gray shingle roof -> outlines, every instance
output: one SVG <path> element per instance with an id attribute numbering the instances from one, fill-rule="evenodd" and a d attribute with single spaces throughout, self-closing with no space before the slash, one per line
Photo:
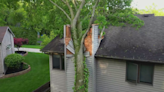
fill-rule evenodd
<path id="1" fill-rule="evenodd" d="M 96 57 L 101 57 L 112 58 L 130 60 L 135 60 L 140 61 L 153 62 L 164 63 L 164 17 L 145 16 L 141 15 L 137 15 L 139 18 L 145 22 L 145 25 L 138 30 L 136 30 L 136 28 L 129 26 L 129 25 L 125 27 L 115 27 L 111 26 L 105 30 L 106 34 L 100 45 L 98 50 L 96 54 Z"/>
<path id="2" fill-rule="evenodd" d="M 58 35 L 57 37 L 56 37 L 48 44 L 44 47 L 41 51 L 48 53 L 52 52 L 56 53 L 60 53 L 63 54 L 64 52 L 64 39 L 59 37 Z"/>

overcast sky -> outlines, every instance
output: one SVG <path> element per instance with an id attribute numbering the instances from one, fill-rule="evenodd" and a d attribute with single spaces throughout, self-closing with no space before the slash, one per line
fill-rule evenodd
<path id="1" fill-rule="evenodd" d="M 149 6 L 153 4 L 153 2 L 156 6 L 157 4 L 157 8 L 164 8 L 164 0 L 133 0 L 132 4 L 132 8 L 133 7 L 140 9 L 145 9 L 147 5 L 148 6 Z"/>

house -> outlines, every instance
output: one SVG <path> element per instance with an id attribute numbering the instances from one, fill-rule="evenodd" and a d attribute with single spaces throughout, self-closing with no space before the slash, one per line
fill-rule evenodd
<path id="1" fill-rule="evenodd" d="M 14 35 L 10 28 L 8 27 L 0 27 L 0 77 L 4 75 L 6 71 L 6 68 L 4 62 L 5 57 L 10 54 L 15 53 L 14 46 L 14 38 L 13 40 Z"/>
<path id="2" fill-rule="evenodd" d="M 128 25 L 124 27 L 119 27 L 109 26 L 109 28 L 105 29 L 106 34 L 103 40 L 99 43 L 99 35 L 98 37 L 99 31 L 97 25 L 93 25 L 91 29 L 88 33 L 84 43 L 86 47 L 85 54 L 87 66 L 90 74 L 89 79 L 89 87 L 88 92 L 164 92 L 164 17 L 156 17 L 152 14 L 148 14 L 144 15 L 135 15 L 145 22 L 145 25 L 138 30 L 135 28 Z M 75 74 L 74 70 L 73 55 L 74 53 L 72 41 L 70 37 L 70 28 L 67 24 L 64 28 L 64 38 L 57 37 L 53 40 L 46 46 L 41 50 L 49 55 L 50 67 L 50 72 L 51 92 L 73 92 L 72 88 L 74 85 L 74 74 Z"/>

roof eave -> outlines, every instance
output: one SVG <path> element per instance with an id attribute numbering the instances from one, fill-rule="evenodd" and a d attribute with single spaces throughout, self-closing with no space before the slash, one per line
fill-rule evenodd
<path id="1" fill-rule="evenodd" d="M 10 31 L 10 32 L 13 36 L 14 38 L 15 36 L 14 34 L 9 27 L 6 29 Z"/>
<path id="2" fill-rule="evenodd" d="M 45 50 L 41 50 L 42 52 L 47 53 L 55 53 L 64 54 L 64 52 L 55 51 Z"/>
<path id="3" fill-rule="evenodd" d="M 151 63 L 155 63 L 164 64 L 164 61 L 159 61 L 145 60 L 134 59 L 128 58 L 123 58 L 115 57 L 105 56 L 99 55 L 95 55 L 95 57 L 102 58 L 116 59 L 120 60 L 124 60 L 135 61 L 144 62 Z"/>

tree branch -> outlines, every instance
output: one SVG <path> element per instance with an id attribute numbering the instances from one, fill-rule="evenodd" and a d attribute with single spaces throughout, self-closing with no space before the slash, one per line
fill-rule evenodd
<path id="1" fill-rule="evenodd" d="M 91 19 L 86 32 L 85 33 L 82 37 L 81 42 L 81 46 L 83 43 L 84 39 L 86 35 L 89 31 L 90 29 L 91 24 L 92 25 L 95 13 L 96 8 L 99 2 L 99 0 L 97 0 L 96 4 L 93 6 L 93 9 Z"/>
<path id="2" fill-rule="evenodd" d="M 67 5 L 69 9 L 71 14 L 71 18 L 73 19 L 74 18 L 74 14 L 73 10 L 70 5 L 68 1 L 69 0 L 66 0 L 66 5 Z"/>
<path id="3" fill-rule="evenodd" d="M 74 26 L 77 22 L 78 18 L 80 15 L 82 9 L 85 3 L 85 0 L 82 0 L 82 2 L 77 12 L 73 21 L 74 25 L 73 23 Z"/>
<path id="4" fill-rule="evenodd" d="M 72 33 L 73 37 L 73 40 L 75 45 L 78 45 L 79 42 L 77 38 L 77 31 L 76 27 L 78 19 L 80 15 L 82 9 L 85 3 L 85 0 L 82 0 L 82 2 L 73 20 L 72 22 L 71 20 L 71 27 L 72 31 L 73 35 Z"/>
<path id="5" fill-rule="evenodd" d="M 71 14 L 71 18 L 74 18 L 74 14 L 73 10 L 70 6 L 68 0 L 64 1 L 66 0 L 60 0 L 65 4 L 66 4 L 69 9 L 69 10 Z"/>
<path id="6" fill-rule="evenodd" d="M 73 5 L 74 3 L 75 9 L 77 12 L 77 7 L 76 2 L 77 4 L 76 0 L 72 0 Z"/>
<path id="7" fill-rule="evenodd" d="M 67 13 L 65 13 L 67 12 L 63 10 L 65 9 L 63 9 L 51 0 L 49 0 L 49 1 L 61 10 L 67 17 L 71 22 L 71 19 Z"/>
<path id="8" fill-rule="evenodd" d="M 105 26 L 104 26 L 100 34 L 99 44 L 100 44 L 102 36 L 103 36 L 103 33 L 105 29 Z"/>

